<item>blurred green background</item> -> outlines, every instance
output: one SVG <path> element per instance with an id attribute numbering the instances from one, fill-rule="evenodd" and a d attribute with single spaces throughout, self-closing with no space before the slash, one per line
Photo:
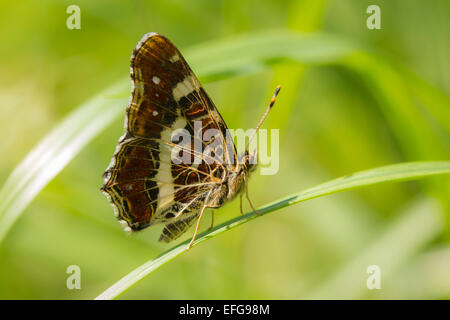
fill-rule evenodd
<path id="1" fill-rule="evenodd" d="M 238 35 L 275 29 L 310 34 L 325 33 L 330 41 L 348 41 L 369 53 L 329 59 L 324 63 L 285 60 L 267 61 L 257 71 L 203 78 L 206 88 L 230 128 L 250 128 L 255 127 L 277 83 L 283 87 L 275 108 L 266 121 L 264 128 L 280 128 L 280 171 L 274 176 L 253 175 L 249 187 L 252 200 L 259 206 L 327 180 L 361 170 L 404 161 L 450 159 L 449 97 L 450 93 L 450 3 L 446 1 L 364 1 L 359 0 L 287 1 L 234 0 L 220 1 L 84 1 L 0 1 L 0 24 L 2 42 L 0 49 L 0 185 L 4 183 L 12 171 L 39 142 L 73 110 L 119 80 L 128 78 L 130 53 L 145 33 L 154 31 L 167 36 L 183 51 L 225 45 Z M 212 239 L 158 270 L 121 297 L 129 299 L 245 299 L 364 298 L 375 299 L 450 298 L 449 178 L 444 176 L 419 181 L 376 186 L 317 199 L 281 210 Z M 171 247 L 157 242 L 161 227 L 155 227 L 129 237 L 115 220 L 111 206 L 99 189 L 102 184 L 102 175 L 123 132 L 123 112 L 75 157 L 33 200 L 0 244 L 0 299 L 92 299 L 133 269 Z M 82 275 L 81 290 L 67 290 L 66 267 L 79 264 Z M 67 30 L 66 7 L 76 3 L 81 9 L 81 30 Z M 381 7 L 381 30 L 368 30 L 366 7 L 375 3 Z M 379 265 L 382 273 L 381 290 L 367 290 L 368 265 Z M 239 215 L 239 200 L 217 211 L 216 224 Z M 201 60 L 191 66 L 195 71 L 201 67 Z M 208 215 L 202 226 L 208 228 Z M 190 230 L 182 239 L 192 236 Z"/>

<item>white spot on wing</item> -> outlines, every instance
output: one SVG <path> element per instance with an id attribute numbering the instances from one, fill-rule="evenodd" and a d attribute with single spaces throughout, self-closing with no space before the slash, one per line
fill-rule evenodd
<path id="1" fill-rule="evenodd" d="M 154 76 L 153 75 L 152 80 L 155 84 L 159 84 L 160 82 L 160 78 L 156 76 Z"/>
<path id="2" fill-rule="evenodd" d="M 181 98 L 190 94 L 195 89 L 193 84 L 194 82 L 191 76 L 187 76 L 182 82 L 180 82 L 174 87 L 172 92 L 175 100 L 178 102 Z"/>
<path id="3" fill-rule="evenodd" d="M 153 116 L 157 116 L 158 114 L 158 113 L 155 109 L 152 113 Z"/>
<path id="4" fill-rule="evenodd" d="M 119 220 L 119 222 L 122 226 L 123 227 L 125 232 L 130 233 L 132 232 L 132 230 L 128 225 L 128 223 L 124 220 Z"/>
<path id="5" fill-rule="evenodd" d="M 133 102 L 137 105 L 135 106 L 140 106 L 144 98 L 145 91 L 144 84 L 142 80 L 142 74 L 140 69 L 136 68 L 135 71 L 135 81 L 133 81 L 133 86 L 134 86 L 133 90 L 134 94 L 132 96 Z"/>
<path id="6" fill-rule="evenodd" d="M 179 61 L 180 59 L 180 57 L 177 53 L 168 60 L 173 63 Z"/>

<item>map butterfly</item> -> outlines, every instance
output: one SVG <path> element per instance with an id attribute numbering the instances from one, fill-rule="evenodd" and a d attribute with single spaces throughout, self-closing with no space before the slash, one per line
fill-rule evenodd
<path id="1" fill-rule="evenodd" d="M 256 166 L 256 153 L 250 154 L 247 147 L 244 155 L 238 156 L 233 140 L 229 139 L 229 133 L 225 122 L 178 49 L 165 37 L 155 33 L 149 33 L 144 36 L 133 52 L 131 59 L 131 67 L 132 91 L 129 105 L 126 110 L 125 133 L 120 139 L 110 164 L 103 175 L 104 184 L 101 189 L 107 196 L 114 207 L 117 218 L 127 231 L 141 230 L 152 225 L 165 224 L 159 240 L 166 243 L 180 237 L 197 219 L 197 227 L 188 248 L 192 245 L 198 232 L 201 219 L 206 208 L 217 208 L 240 193 L 242 213 L 242 192 L 248 197 L 247 187 L 248 175 Z M 217 161 L 211 154 L 198 153 L 194 147 L 199 141 L 203 148 L 219 142 L 223 161 Z M 195 138 L 189 144 L 177 144 L 173 137 L 174 132 L 181 129 L 188 132 Z M 205 140 L 198 131 L 210 129 L 215 129 L 219 134 Z M 278 86 L 266 112 L 255 130 L 254 135 L 275 102 L 275 98 L 281 88 Z M 177 152 L 181 151 L 190 161 L 179 162 L 173 156 L 174 147 Z M 257 212 L 249 199 L 253 211 Z"/>

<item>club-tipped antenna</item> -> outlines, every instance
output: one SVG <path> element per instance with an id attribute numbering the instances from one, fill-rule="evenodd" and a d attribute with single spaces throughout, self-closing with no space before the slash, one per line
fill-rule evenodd
<path id="1" fill-rule="evenodd" d="M 259 122 L 257 126 L 249 139 L 249 140 L 246 146 L 246 148 L 247 152 L 250 144 L 250 143 L 252 140 L 256 135 L 258 131 L 265 119 L 268 115 L 274 104 L 276 100 L 276 98 L 281 89 L 281 87 L 279 84 L 276 88 L 274 93 L 270 101 L 269 105 L 266 110 Z"/>

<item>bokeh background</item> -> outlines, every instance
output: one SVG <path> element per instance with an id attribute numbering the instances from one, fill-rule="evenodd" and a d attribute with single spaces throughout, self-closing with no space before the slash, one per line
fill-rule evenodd
<path id="1" fill-rule="evenodd" d="M 280 171 L 274 176 L 254 175 L 250 182 L 250 193 L 256 205 L 262 205 L 327 180 L 361 170 L 399 162 L 421 160 L 448 160 L 450 152 L 449 104 L 450 86 L 450 3 L 446 1 L 363 0 L 275 1 L 245 0 L 209 1 L 50 1 L 0 1 L 0 26 L 2 40 L 0 46 L 0 185 L 6 182 L 11 172 L 46 135 L 81 105 L 121 79 L 129 86 L 129 59 L 133 48 L 145 33 L 155 31 L 169 37 L 184 53 L 224 45 L 236 38 L 257 32 L 273 35 L 272 29 L 316 36 L 318 32 L 331 42 L 348 41 L 370 53 L 328 59 L 323 63 L 313 62 L 322 52 L 312 52 L 312 61 L 269 60 L 255 71 L 209 78 L 200 76 L 230 128 L 253 128 L 263 112 L 276 84 L 284 86 L 275 108 L 265 123 L 265 128 L 280 128 Z M 129 299 L 275 299 L 334 298 L 340 299 L 450 298 L 449 178 L 442 176 L 421 181 L 381 185 L 321 198 L 286 208 L 223 234 L 199 246 L 155 272 L 121 297 Z M 172 246 L 156 242 L 161 228 L 155 227 L 128 237 L 114 218 L 112 208 L 100 190 L 101 176 L 123 131 L 123 112 L 120 112 L 30 203 L 0 243 L 0 299 L 91 299 L 135 268 Z M 81 7 L 81 30 L 68 30 L 66 7 L 73 3 Z M 366 7 L 375 3 L 381 7 L 381 30 L 368 30 Z M 82 290 L 67 290 L 68 265 L 79 265 L 82 273 Z M 382 273 L 381 290 L 367 290 L 368 265 L 379 265 Z M 216 223 L 223 222 L 239 214 L 239 200 L 216 211 Z M 203 66 L 198 58 L 192 66 L 195 71 Z M 116 93 L 128 97 L 128 89 Z M 210 225 L 207 216 L 202 227 Z M 182 239 L 191 237 L 191 230 Z"/>

